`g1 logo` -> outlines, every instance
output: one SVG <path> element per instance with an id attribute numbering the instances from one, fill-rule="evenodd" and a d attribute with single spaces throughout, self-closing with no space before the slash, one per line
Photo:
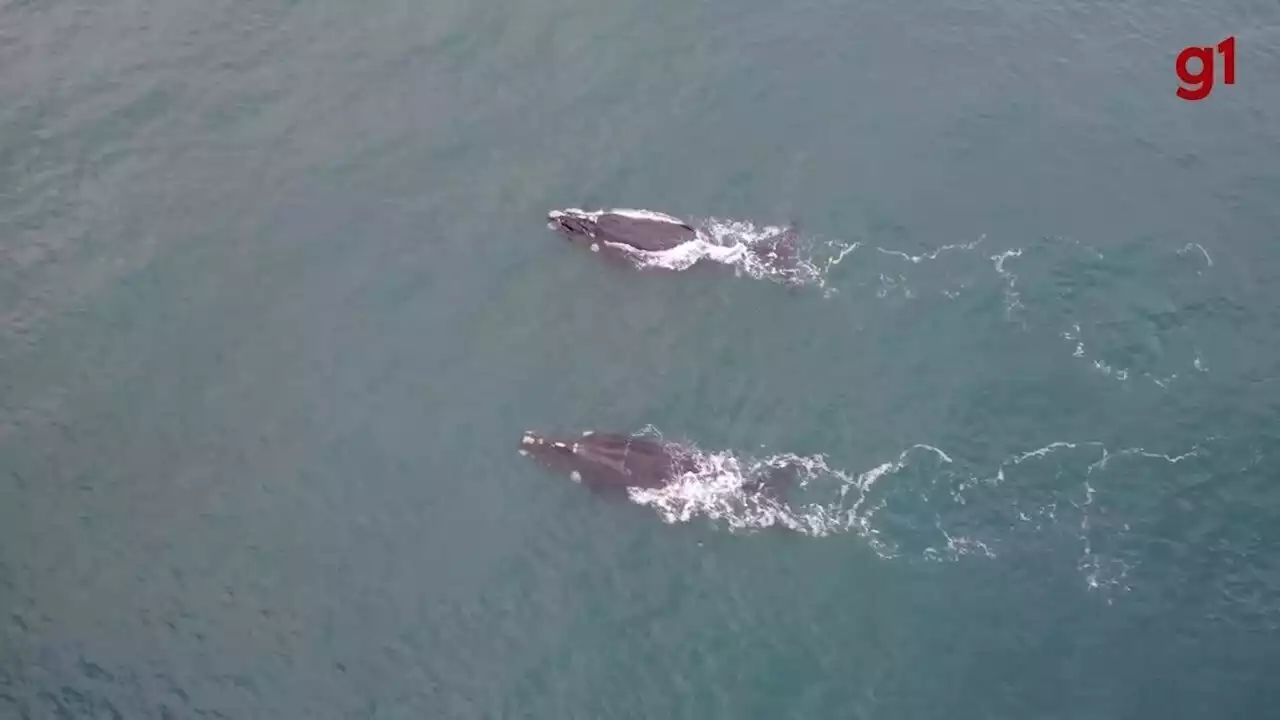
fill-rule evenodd
<path id="1" fill-rule="evenodd" d="M 1176 72 L 1181 83 L 1176 92 L 1177 96 L 1187 101 L 1198 101 L 1210 96 L 1214 82 L 1214 68 L 1215 48 L 1208 46 L 1190 46 L 1185 48 L 1178 54 L 1176 62 Z M 1223 82 L 1227 85 L 1235 85 L 1235 37 L 1230 35 L 1216 46 L 1216 51 L 1222 54 L 1224 61 Z M 1199 72 L 1192 73 L 1188 66 L 1189 62 L 1194 59 L 1199 61 Z"/>

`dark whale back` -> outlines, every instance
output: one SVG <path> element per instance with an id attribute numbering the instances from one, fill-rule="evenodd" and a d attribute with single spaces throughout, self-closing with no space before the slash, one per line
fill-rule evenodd
<path id="1" fill-rule="evenodd" d="M 630 488 L 647 489 L 661 489 L 687 474 L 700 472 L 700 464 L 697 455 L 679 444 L 618 433 L 602 432 L 588 432 L 577 438 L 565 439 L 551 439 L 530 431 L 525 433 L 521 441 L 521 453 L 530 456 L 545 466 L 567 474 L 574 481 L 598 493 L 609 495 L 622 495 Z M 780 500 L 799 482 L 801 467 L 793 462 L 768 469 L 764 474 L 744 479 L 743 490 Z"/>
<path id="2" fill-rule="evenodd" d="M 624 244 L 645 251 L 661 251 L 673 248 L 696 238 L 696 231 L 686 223 L 619 213 L 607 212 L 600 215 L 596 222 L 596 229 L 599 238 L 609 242 Z"/>
<path id="3" fill-rule="evenodd" d="M 616 257 L 625 256 L 628 250 L 663 252 L 697 240 L 707 228 L 699 229 L 685 220 L 655 211 L 619 208 L 587 212 L 577 208 L 550 211 L 547 216 L 548 227 L 568 239 L 589 247 L 593 251 Z M 798 234 L 793 226 L 745 243 L 746 249 L 761 263 L 795 282 L 799 282 L 804 269 L 798 253 Z M 719 244 L 715 239 L 704 237 L 710 244 Z"/>
<path id="4" fill-rule="evenodd" d="M 595 433 L 577 440 L 574 456 L 583 464 L 582 475 L 584 482 L 597 487 L 615 487 L 661 488 L 682 473 L 694 469 L 691 461 L 682 462 L 672 448 L 660 441 L 609 433 Z"/>
<path id="5" fill-rule="evenodd" d="M 571 478 L 596 491 L 623 491 L 627 488 L 661 488 L 682 474 L 696 469 L 696 462 L 673 445 L 660 441 L 614 433 L 588 433 L 573 440 L 552 440 L 527 432 L 521 446 L 522 451 L 548 466 L 569 472 Z"/>

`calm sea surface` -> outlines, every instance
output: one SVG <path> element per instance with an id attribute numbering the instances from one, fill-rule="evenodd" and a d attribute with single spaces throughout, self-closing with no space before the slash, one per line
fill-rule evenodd
<path id="1" fill-rule="evenodd" d="M 0 718 L 542 718 L 1275 719 L 1280 698 L 1280 5 L 1259 0 L 841 2 L 532 0 L 520 3 L 167 0 L 0 0 Z M 795 224 L 816 272 L 795 290 L 737 267 L 631 270 L 561 242 L 543 226 L 546 211 L 566 206 L 648 208 L 740 228 Z M 650 431 L 700 447 L 724 472 L 668 494 L 610 503 L 530 463 L 515 452 L 524 429 Z M 746 508 L 715 482 L 791 453 L 808 465 L 805 485 L 779 509 Z M 1177 99 L 1174 58 L 1184 45 L 1211 45 L 1236 36 L 1236 81 L 1197 103 Z"/>

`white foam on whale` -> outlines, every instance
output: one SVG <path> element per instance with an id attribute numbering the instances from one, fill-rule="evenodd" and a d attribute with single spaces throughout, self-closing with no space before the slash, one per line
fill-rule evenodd
<path id="1" fill-rule="evenodd" d="M 627 208 L 614 208 L 601 212 L 637 219 L 650 220 L 675 224 L 685 224 L 685 221 L 667 214 L 651 210 Z"/>
<path id="2" fill-rule="evenodd" d="M 787 284 L 825 287 L 826 269 L 821 268 L 810 258 L 801 255 L 789 266 L 772 262 L 768 254 L 758 251 L 767 248 L 787 231 L 784 227 L 773 225 L 757 225 L 748 221 L 708 218 L 695 223 L 687 223 L 695 229 L 695 238 L 674 248 L 658 251 L 647 251 L 619 244 L 609 243 L 610 247 L 619 250 L 639 268 L 654 268 L 676 271 L 686 270 L 701 261 L 713 262 L 733 267 L 737 275 Z M 800 244 L 800 238 L 791 238 L 786 242 Z M 802 248 L 796 246 L 795 251 L 799 254 Z"/>
<path id="3" fill-rule="evenodd" d="M 1035 449 L 1011 453 L 982 470 L 930 444 L 918 443 L 858 474 L 832 466 L 825 455 L 776 454 L 759 457 L 730 451 L 707 452 L 690 443 L 675 444 L 696 460 L 696 468 L 661 489 L 630 489 L 628 494 L 633 503 L 653 509 L 666 524 L 706 521 L 735 533 L 751 533 L 778 527 L 812 538 L 849 534 L 859 536 L 882 558 L 912 558 L 929 562 L 995 557 L 1002 552 L 1027 552 L 1028 547 L 1077 546 L 1077 567 L 1088 589 L 1126 591 L 1133 558 L 1124 548 L 1130 528 L 1122 514 L 1123 498 L 1108 494 L 1105 473 L 1125 475 L 1136 471 L 1165 473 L 1203 456 L 1201 445 L 1179 452 L 1161 452 L 1139 447 L 1110 450 L 1101 442 L 1057 440 Z M 798 471 L 798 483 L 780 498 L 760 493 L 753 484 L 781 467 Z M 662 439 L 661 433 L 651 427 L 636 434 Z M 1125 467 L 1108 470 L 1109 463 L 1126 463 Z"/>
<path id="4" fill-rule="evenodd" d="M 874 522 L 876 514 L 884 508 L 885 498 L 873 499 L 872 489 L 878 480 L 903 468 L 910 453 L 924 448 L 948 463 L 951 459 L 942 451 L 927 445 L 916 445 L 904 452 L 896 462 L 883 463 L 856 476 L 830 466 L 823 455 L 806 456 L 784 453 L 758 458 L 731 452 L 704 452 L 691 445 L 685 445 L 686 452 L 696 460 L 696 468 L 660 489 L 629 489 L 632 502 L 653 508 L 666 523 L 685 523 L 701 518 L 726 525 L 731 532 L 752 532 L 777 527 L 814 537 L 851 533 L 861 536 L 882 557 L 889 558 L 900 554 L 894 543 L 881 537 L 881 531 Z M 781 498 L 759 492 L 754 483 L 781 469 L 797 473 L 797 484 Z"/>
<path id="5" fill-rule="evenodd" d="M 624 217 L 676 224 L 685 224 L 685 220 L 663 213 L 650 210 L 630 208 L 604 208 L 593 211 L 587 211 L 580 208 L 565 208 L 558 210 L 554 210 L 549 213 L 549 217 L 554 218 L 565 216 L 577 217 L 595 220 L 606 214 L 618 215 Z"/>
<path id="6" fill-rule="evenodd" d="M 606 214 L 688 226 L 695 229 L 695 238 L 676 247 L 660 251 L 647 251 L 616 243 L 602 243 L 626 257 L 638 268 L 650 268 L 678 271 L 686 270 L 701 261 L 713 262 L 733 267 L 736 274 L 791 285 L 808 285 L 821 287 L 828 295 L 835 291 L 826 290 L 825 275 L 859 244 L 830 241 L 825 244 L 837 255 L 828 259 L 820 266 L 816 258 L 801 256 L 786 265 L 772 261 L 767 252 L 761 252 L 788 230 L 777 225 L 757 225 L 748 221 L 712 217 L 686 220 L 658 211 L 635 208 L 606 208 L 590 211 L 579 208 L 564 208 L 549 212 L 549 218 L 572 217 L 595 220 Z M 795 237 L 786 241 L 797 244 L 796 252 L 803 250 L 803 238 Z M 591 250 L 598 251 L 600 243 L 592 243 Z"/>

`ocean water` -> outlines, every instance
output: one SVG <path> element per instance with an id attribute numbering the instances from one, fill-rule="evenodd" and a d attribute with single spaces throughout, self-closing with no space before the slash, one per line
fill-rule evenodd
<path id="1" fill-rule="evenodd" d="M 0 0 L 0 718 L 1152 718 L 1276 718 L 1280 709 L 1280 7 L 1268 2 L 829 2 L 300 2 Z M 543 225 L 551 208 L 639 207 L 704 220 L 730 245 L 777 224 L 797 227 L 811 271 L 797 288 L 742 262 L 632 269 L 563 243 Z M 517 455 L 522 430 L 654 432 L 698 447 L 713 470 L 669 490 L 611 503 Z M 1177 98 L 1174 58 L 1185 45 L 1210 45 L 1237 37 L 1236 82 L 1195 103 Z M 789 457 L 805 464 L 805 484 L 780 507 L 753 506 L 734 485 L 746 469 Z"/>

